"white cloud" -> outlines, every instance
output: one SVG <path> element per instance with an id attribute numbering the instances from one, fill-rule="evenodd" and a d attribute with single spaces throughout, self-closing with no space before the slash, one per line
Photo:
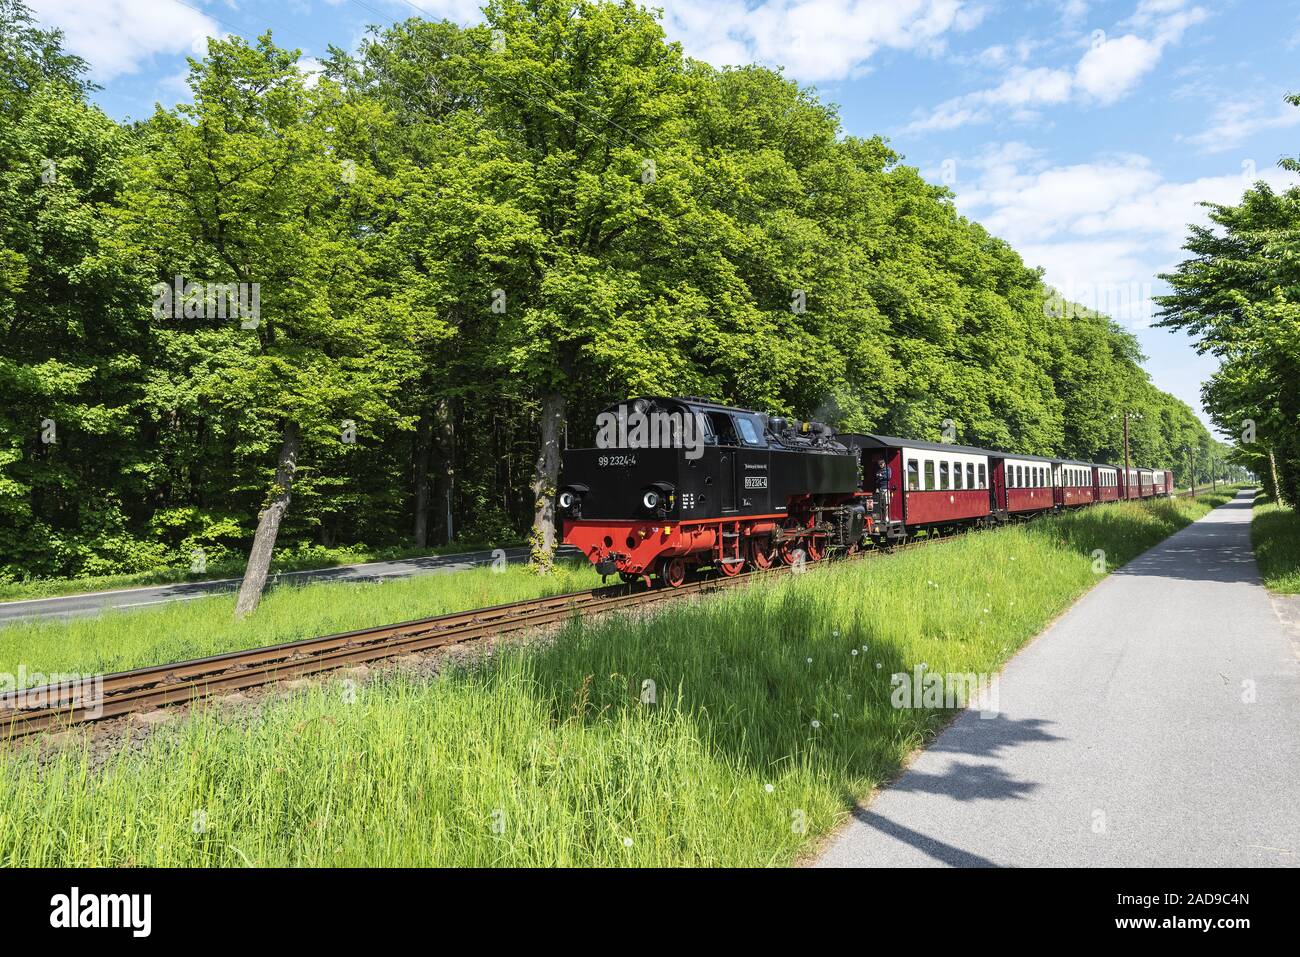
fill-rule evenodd
<path id="1" fill-rule="evenodd" d="M 1221 152 L 1237 147 L 1251 136 L 1264 130 L 1286 128 L 1300 124 L 1300 108 L 1272 98 L 1261 97 L 1256 99 L 1235 100 L 1221 104 L 1215 111 L 1209 126 L 1202 132 L 1183 138 L 1210 153 Z"/>
<path id="2" fill-rule="evenodd" d="M 1014 246 L 1030 266 L 1044 266 L 1047 280 L 1069 298 L 1086 298 L 1090 291 L 1104 296 L 1107 291 L 1139 289 L 1148 297 L 1159 283 L 1156 277 L 1181 261 L 1189 224 L 1207 224 L 1208 212 L 1200 202 L 1234 203 L 1257 178 L 1280 190 L 1298 184 L 1297 176 L 1281 170 L 1232 170 L 1187 181 L 1168 181 L 1146 157 L 1131 155 L 1102 156 L 1090 162 L 1052 166 L 1039 151 L 1017 142 L 995 146 L 958 168 L 974 170 L 971 176 L 959 175 L 954 188 L 959 209 Z M 1115 317 L 1141 326 L 1152 319 L 1148 302 L 1138 314 Z"/>
<path id="3" fill-rule="evenodd" d="M 90 65 L 92 78 L 102 83 L 121 75 L 138 72 L 157 54 L 188 54 L 201 47 L 207 36 L 221 35 L 217 22 L 196 9 L 166 0 L 96 0 L 92 8 L 83 0 L 26 0 L 41 25 L 63 29 L 67 49 L 85 59 Z"/>
<path id="4" fill-rule="evenodd" d="M 1014 66 L 999 86 L 947 99 L 926 116 L 919 117 L 900 131 L 904 134 L 951 129 L 970 124 L 990 122 L 1005 115 L 1017 120 L 1033 119 L 1037 115 L 1031 107 L 1060 104 L 1071 100 L 1108 105 L 1127 95 L 1157 65 L 1166 46 L 1177 42 L 1188 27 L 1205 19 L 1205 11 L 1199 7 L 1186 7 L 1186 0 L 1144 0 L 1125 24 L 1150 33 L 1149 38 L 1131 32 L 1112 38 L 1099 29 L 1093 35 L 1089 46 L 1072 69 Z M 1071 5 L 1065 11 L 1080 15 L 1084 8 Z M 996 52 L 991 62 L 998 62 Z"/>
<path id="5" fill-rule="evenodd" d="M 1104 39 L 1092 46 L 1078 62 L 1074 78 L 1080 90 L 1104 104 L 1116 101 L 1134 87 L 1142 76 L 1154 68 L 1161 55 L 1161 45 L 1131 34 L 1112 39 Z"/>
<path id="6" fill-rule="evenodd" d="M 793 76 L 804 81 L 838 81 L 859 74 L 868 60 L 881 49 L 935 52 L 942 49 L 947 34 L 971 30 L 983 18 L 985 7 L 963 0 L 801 0 L 725 0 L 703 3 L 693 0 L 663 0 L 665 29 L 670 38 L 681 41 L 688 54 L 718 66 L 755 62 L 786 67 Z"/>
<path id="7" fill-rule="evenodd" d="M 929 116 L 911 123 L 903 132 L 916 132 L 951 129 L 969 124 L 987 122 L 999 113 L 1024 113 L 1037 106 L 1060 104 L 1070 99 L 1073 81 L 1070 71 L 1043 67 L 1033 68 L 1015 67 L 1010 70 L 1006 79 L 996 87 L 951 99 L 939 105 Z"/>

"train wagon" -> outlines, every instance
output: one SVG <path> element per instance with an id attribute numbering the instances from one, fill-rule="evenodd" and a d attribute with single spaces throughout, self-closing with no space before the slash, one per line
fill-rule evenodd
<path id="1" fill-rule="evenodd" d="M 1138 468 L 1139 493 L 1139 497 L 1144 499 L 1154 497 L 1155 493 L 1155 486 L 1154 471 L 1147 468 Z"/>
<path id="2" fill-rule="evenodd" d="M 1120 469 L 1121 484 L 1120 489 L 1120 498 L 1126 500 L 1139 498 L 1138 475 L 1136 468 Z"/>
<path id="3" fill-rule="evenodd" d="M 1096 466 L 1097 500 L 1101 502 L 1115 501 L 1121 498 L 1122 481 L 1121 470 L 1113 466 L 1103 465 Z"/>
<path id="4" fill-rule="evenodd" d="M 1011 515 L 1038 512 L 1052 509 L 1056 506 L 1053 473 L 1055 460 L 1036 456 L 1017 456 L 1000 459 L 1000 467 L 1005 477 L 1002 510 Z"/>
<path id="5" fill-rule="evenodd" d="M 989 520 L 994 508 L 994 500 L 990 486 L 991 468 L 988 450 L 945 443 L 935 443 L 876 434 L 849 433 L 837 435 L 838 440 L 861 451 L 864 489 L 875 493 L 877 538 L 899 539 L 909 532 L 930 528 L 982 524 Z"/>
<path id="6" fill-rule="evenodd" d="M 1056 503 L 1058 507 L 1065 508 L 1079 507 L 1097 502 L 1096 475 L 1096 466 L 1080 461 L 1065 460 L 1057 464 L 1054 471 L 1056 490 Z"/>

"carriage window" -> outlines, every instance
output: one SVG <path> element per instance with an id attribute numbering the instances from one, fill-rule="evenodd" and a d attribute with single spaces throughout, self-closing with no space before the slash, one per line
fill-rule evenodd
<path id="1" fill-rule="evenodd" d="M 924 488 L 928 490 L 932 490 L 936 489 L 934 464 L 933 460 L 925 460 L 924 465 Z"/>
<path id="2" fill-rule="evenodd" d="M 946 460 L 939 463 L 939 488 L 942 490 L 948 490 L 950 486 L 949 481 L 949 464 Z"/>
<path id="3" fill-rule="evenodd" d="M 963 488 L 963 468 L 961 463 L 958 462 L 953 464 L 953 488 L 959 490 Z"/>
<path id="4" fill-rule="evenodd" d="M 907 461 L 907 478 L 908 484 L 907 486 L 909 490 L 918 490 L 920 479 L 918 460 L 912 459 Z"/>
<path id="5" fill-rule="evenodd" d="M 987 480 L 986 465 L 982 462 L 978 467 L 978 479 L 979 489 L 987 488 Z"/>
<path id="6" fill-rule="evenodd" d="M 974 463 L 967 463 L 966 470 L 966 485 L 968 489 L 976 488 L 975 469 Z"/>
<path id="7" fill-rule="evenodd" d="M 1024 480 L 1023 467 L 1018 465 L 1014 468 L 1015 476 L 1015 487 L 1019 488 L 1023 486 Z"/>

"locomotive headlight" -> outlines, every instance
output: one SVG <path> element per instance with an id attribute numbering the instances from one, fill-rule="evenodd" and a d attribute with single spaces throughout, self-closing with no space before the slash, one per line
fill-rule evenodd
<path id="1" fill-rule="evenodd" d="M 558 504 L 561 509 L 568 510 L 572 508 L 576 501 L 575 495 L 570 490 L 565 490 L 560 493 L 558 497 Z"/>
<path id="2" fill-rule="evenodd" d="M 660 502 L 660 495 L 656 490 L 648 490 L 643 494 L 642 501 L 643 506 L 648 510 L 653 510 L 657 508 Z"/>

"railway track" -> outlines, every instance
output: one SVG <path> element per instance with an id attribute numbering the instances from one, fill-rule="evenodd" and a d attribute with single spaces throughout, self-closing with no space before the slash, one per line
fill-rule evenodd
<path id="1" fill-rule="evenodd" d="M 654 604 L 682 596 L 726 589 L 755 579 L 792 571 L 786 567 L 697 580 L 676 588 L 649 588 L 639 585 L 615 585 L 336 634 L 110 674 L 97 680 L 89 701 L 84 685 L 50 685 L 0 694 L 0 739 L 21 737 L 160 708 L 406 654 L 436 649 L 558 622 L 577 614 L 596 614 Z M 875 557 L 925 545 L 927 538 L 884 549 L 870 549 L 849 557 L 855 560 Z"/>
<path id="2" fill-rule="evenodd" d="M 158 665 L 107 675 L 93 688 L 71 683 L 23 689 L 0 695 L 0 738 L 15 738 L 155 709 L 414 652 L 426 651 L 562 621 L 576 614 L 586 615 L 650 605 L 683 596 L 724 589 L 790 569 L 781 568 L 696 580 L 674 589 L 626 585 L 605 586 L 586 591 L 528 600 L 178 662 Z"/>

